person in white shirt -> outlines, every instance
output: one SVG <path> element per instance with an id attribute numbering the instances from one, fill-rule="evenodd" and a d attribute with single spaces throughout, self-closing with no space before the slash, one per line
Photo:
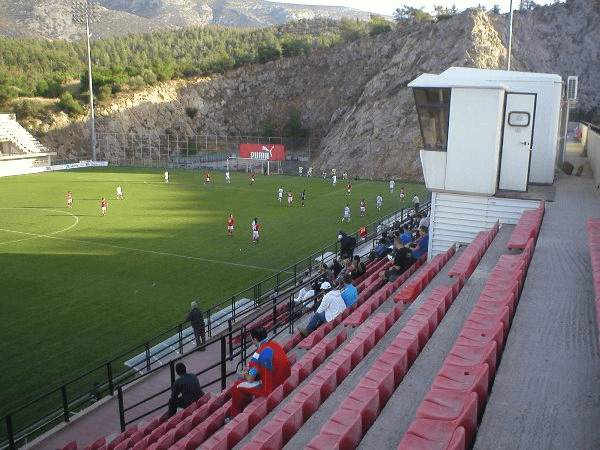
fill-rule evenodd
<path id="1" fill-rule="evenodd" d="M 339 290 L 332 290 L 332 285 L 328 282 L 323 282 L 321 285 L 321 290 L 324 291 L 324 296 L 317 310 L 305 328 L 299 328 L 300 333 L 305 337 L 317 328 L 322 324 L 334 320 L 346 307 L 346 305 Z"/>

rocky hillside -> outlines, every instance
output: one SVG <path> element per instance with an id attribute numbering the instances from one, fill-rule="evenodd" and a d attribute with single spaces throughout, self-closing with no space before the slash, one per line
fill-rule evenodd
<path id="1" fill-rule="evenodd" d="M 216 25 L 245 28 L 261 28 L 306 19 L 322 18 L 329 19 L 339 19 L 343 18 L 368 20 L 371 13 L 348 8 L 298 5 L 257 0 L 93 0 L 97 7 L 94 13 L 98 20 L 91 26 L 94 38 L 131 33 L 135 34 L 157 30 L 174 30 L 192 26 Z M 72 2 L 63 0 L 9 0 L 0 2 L 0 36 L 51 39 L 78 40 L 85 36 L 82 26 L 72 21 Z M 390 7 L 390 16 L 394 9 Z"/>
<path id="2" fill-rule="evenodd" d="M 405 85 L 423 72 L 438 73 L 451 66 L 503 69 L 506 65 L 506 16 L 489 16 L 480 10 L 472 10 L 437 23 L 426 23 L 400 27 L 396 30 L 302 57 L 285 59 L 232 71 L 209 79 L 196 80 L 179 87 L 173 84 L 98 111 L 97 129 L 101 132 L 130 133 L 149 136 L 167 133 L 237 135 L 254 134 L 269 115 L 286 120 L 291 109 L 297 109 L 302 113 L 303 126 L 310 128 L 314 142 L 321 142 L 318 149 L 312 149 L 314 168 L 339 167 L 363 178 L 384 178 L 391 175 L 408 180 L 418 180 L 422 177 L 418 155 L 421 139 L 411 90 Z M 599 105 L 600 75 L 597 70 L 600 42 L 600 0 L 572 0 L 567 3 L 540 8 L 530 13 L 515 15 L 512 70 L 561 74 L 564 80 L 569 75 L 579 75 L 579 107 L 588 110 Z M 45 142 L 62 156 L 80 156 L 89 147 L 87 127 L 81 123 L 46 133 Z M 185 114 L 186 108 L 195 108 L 199 111 L 193 120 Z"/>

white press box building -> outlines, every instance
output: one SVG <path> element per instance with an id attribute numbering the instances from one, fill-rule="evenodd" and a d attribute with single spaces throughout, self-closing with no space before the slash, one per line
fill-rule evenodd
<path id="1" fill-rule="evenodd" d="M 562 79 L 559 75 L 452 67 L 438 75 L 423 74 L 408 84 L 413 90 L 424 146 L 420 153 L 426 188 L 432 192 L 432 206 L 430 222 L 430 257 L 455 242 L 467 245 L 479 231 L 490 229 L 498 219 L 502 223 L 516 223 L 523 210 L 536 208 L 547 193 L 541 196 L 526 195 L 534 185 L 552 186 L 558 161 L 559 135 L 563 89 Z"/>

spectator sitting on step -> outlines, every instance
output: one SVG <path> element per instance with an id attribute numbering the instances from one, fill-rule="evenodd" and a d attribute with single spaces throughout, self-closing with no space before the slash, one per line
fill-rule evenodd
<path id="1" fill-rule="evenodd" d="M 350 269 L 352 280 L 356 280 L 357 279 L 366 273 L 366 267 L 364 263 L 360 261 L 360 256 L 358 255 L 354 255 Z"/>
<path id="2" fill-rule="evenodd" d="M 387 231 L 384 231 L 382 235 L 376 248 L 370 251 L 369 257 L 370 261 L 379 260 L 383 258 L 389 253 L 391 252 L 391 248 L 393 241 L 389 236 Z"/>
<path id="3" fill-rule="evenodd" d="M 172 394 L 168 402 L 169 408 L 167 413 L 167 417 L 171 417 L 176 414 L 178 408 L 185 408 L 198 401 L 198 399 L 204 395 L 197 378 L 194 374 L 187 373 L 186 365 L 180 362 L 175 365 L 175 370 L 179 377 L 175 382 L 172 389 Z"/>
<path id="4" fill-rule="evenodd" d="M 427 254 L 428 250 L 428 244 L 429 240 L 428 229 L 427 227 L 423 227 L 419 228 L 420 234 L 419 238 L 412 243 L 410 247 L 413 253 L 414 260 L 418 260 L 423 254 Z"/>
<path id="5" fill-rule="evenodd" d="M 346 306 L 346 307 L 350 307 L 357 301 L 358 297 L 358 292 L 356 288 L 352 283 L 352 276 L 347 274 L 343 279 L 343 285 L 340 290 L 341 292 L 341 296 Z"/>
<path id="6" fill-rule="evenodd" d="M 232 391 L 231 417 L 226 418 L 226 423 L 233 417 L 242 412 L 246 405 L 255 397 L 267 396 L 285 381 L 291 375 L 290 364 L 286 354 L 281 345 L 274 341 L 269 340 L 267 332 L 264 328 L 259 326 L 251 330 L 252 340 L 257 349 L 252 356 L 247 369 L 243 370 L 239 375 L 241 379 L 235 382 Z"/>
<path id="7" fill-rule="evenodd" d="M 413 253 L 411 249 L 405 246 L 400 239 L 396 239 L 394 245 L 394 251 L 387 257 L 393 262 L 393 266 L 388 270 L 380 272 L 380 276 L 385 282 L 389 281 L 393 281 L 405 272 L 414 262 Z"/>
<path id="8" fill-rule="evenodd" d="M 344 310 L 346 306 L 339 290 L 332 290 L 332 285 L 328 282 L 324 282 L 321 286 L 322 291 L 325 293 L 317 310 L 311 318 L 306 328 L 299 328 L 300 333 L 305 337 L 307 336 L 322 324 L 331 321 Z"/>
<path id="9" fill-rule="evenodd" d="M 401 229 L 400 240 L 401 238 L 402 242 L 405 246 L 411 243 L 413 240 L 412 234 L 411 234 L 409 229 L 405 226 L 402 226 Z"/>

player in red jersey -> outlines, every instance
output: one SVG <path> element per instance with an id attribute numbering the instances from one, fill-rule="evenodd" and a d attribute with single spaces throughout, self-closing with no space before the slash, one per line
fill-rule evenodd
<path id="1" fill-rule="evenodd" d="M 346 187 L 347 191 L 347 194 L 348 196 L 351 195 L 352 189 L 352 184 L 350 183 L 348 183 Z"/>
<path id="2" fill-rule="evenodd" d="M 102 198 L 101 203 L 101 216 L 103 216 L 106 214 L 107 208 L 107 202 L 105 198 Z"/>
<path id="3" fill-rule="evenodd" d="M 208 170 L 205 174 L 205 180 L 204 184 L 210 184 L 210 176 L 211 176 L 209 171 Z"/>
<path id="4" fill-rule="evenodd" d="M 366 202 L 364 198 L 359 202 L 360 211 L 360 215 L 361 217 L 365 216 L 366 208 Z"/>
<path id="5" fill-rule="evenodd" d="M 227 230 L 228 236 L 232 237 L 234 233 L 234 218 L 232 214 L 231 213 L 227 220 Z"/>

